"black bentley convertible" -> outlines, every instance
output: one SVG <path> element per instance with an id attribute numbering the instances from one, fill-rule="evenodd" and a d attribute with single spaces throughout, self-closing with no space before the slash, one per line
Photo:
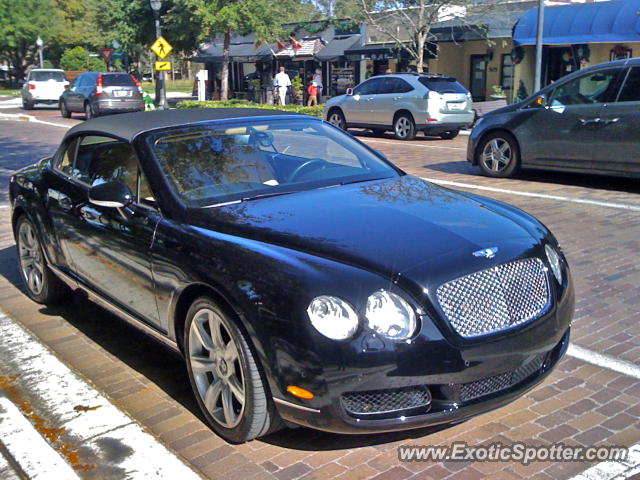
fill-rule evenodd
<path id="1" fill-rule="evenodd" d="M 567 347 L 575 299 L 568 265 L 553 235 L 539 221 L 514 207 L 483 197 L 444 189 L 403 172 L 378 152 L 320 119 L 280 112 L 249 109 L 215 109 L 135 113 L 90 120 L 69 130 L 56 153 L 11 177 L 10 196 L 20 268 L 30 298 L 47 304 L 74 290 L 83 290 L 92 300 L 183 354 L 196 398 L 212 428 L 229 441 L 242 442 L 267 433 L 288 422 L 341 433 L 383 432 L 459 421 L 506 404 L 540 382 L 558 362 Z"/>

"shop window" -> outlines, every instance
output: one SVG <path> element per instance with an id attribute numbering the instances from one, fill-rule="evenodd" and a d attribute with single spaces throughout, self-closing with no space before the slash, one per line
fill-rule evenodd
<path id="1" fill-rule="evenodd" d="M 500 80 L 500 84 L 504 90 L 512 89 L 513 85 L 513 78 L 514 66 L 512 60 L 511 54 L 503 54 L 501 60 Z"/>

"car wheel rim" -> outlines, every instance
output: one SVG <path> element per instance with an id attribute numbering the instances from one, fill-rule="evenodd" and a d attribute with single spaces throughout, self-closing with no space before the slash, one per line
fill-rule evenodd
<path id="1" fill-rule="evenodd" d="M 483 163 L 488 170 L 495 172 L 499 172 L 507 168 L 512 159 L 512 150 L 509 142 L 501 138 L 495 138 L 486 144 L 482 152 L 482 159 Z"/>
<path id="2" fill-rule="evenodd" d="M 337 127 L 342 128 L 343 128 L 343 123 L 342 119 L 340 115 L 336 113 L 335 113 L 331 115 L 329 119 L 329 123 Z"/>
<path id="3" fill-rule="evenodd" d="M 395 130 L 398 136 L 402 138 L 405 138 L 408 134 L 411 128 L 411 127 L 410 123 L 408 119 L 404 117 L 401 117 L 401 118 L 397 120 Z"/>
<path id="4" fill-rule="evenodd" d="M 33 229 L 31 225 L 27 222 L 23 222 L 18 233 L 19 243 L 19 255 L 21 268 L 27 287 L 33 294 L 38 295 L 42 292 L 43 286 L 44 268 L 43 255 Z"/>
<path id="5" fill-rule="evenodd" d="M 236 342 L 231 335 L 231 330 L 226 321 L 212 309 L 204 308 L 194 314 L 189 334 L 189 359 L 198 394 L 208 412 L 217 423 L 226 428 L 233 428 L 239 424 L 243 416 L 245 405 L 245 384 Z"/>

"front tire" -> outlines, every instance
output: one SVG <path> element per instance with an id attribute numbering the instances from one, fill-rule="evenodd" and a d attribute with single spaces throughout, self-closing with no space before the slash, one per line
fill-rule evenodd
<path id="1" fill-rule="evenodd" d="M 411 115 L 406 113 L 402 113 L 397 116 L 395 120 L 393 125 L 394 129 L 395 137 L 401 140 L 413 140 L 416 135 L 416 130 L 415 123 Z"/>
<path id="2" fill-rule="evenodd" d="M 69 110 L 65 101 L 60 101 L 60 106 L 59 104 L 61 115 L 64 118 L 71 118 L 72 114 Z"/>
<path id="3" fill-rule="evenodd" d="M 40 304 L 53 304 L 62 299 L 68 291 L 65 284 L 59 279 L 55 275 L 49 268 L 33 224 L 26 216 L 21 216 L 16 223 L 16 240 L 18 251 L 19 271 L 27 293 L 30 298 Z"/>
<path id="4" fill-rule="evenodd" d="M 234 320 L 209 297 L 201 297 L 194 301 L 187 314 L 184 339 L 184 349 L 189 379 L 198 403 L 209 424 L 216 433 L 228 441 L 235 443 L 242 443 L 271 432 L 281 422 L 264 384 L 259 367 L 244 335 Z"/>
<path id="5" fill-rule="evenodd" d="M 478 147 L 478 164 L 483 174 L 490 177 L 499 178 L 512 177 L 518 173 L 520 166 L 520 154 L 518 145 L 514 137 L 510 134 L 506 132 L 495 132 L 485 137 L 480 143 Z"/>
<path id="6" fill-rule="evenodd" d="M 347 126 L 346 121 L 344 115 L 341 110 L 335 109 L 329 112 L 328 119 L 328 123 L 329 123 L 343 130 L 347 130 Z"/>

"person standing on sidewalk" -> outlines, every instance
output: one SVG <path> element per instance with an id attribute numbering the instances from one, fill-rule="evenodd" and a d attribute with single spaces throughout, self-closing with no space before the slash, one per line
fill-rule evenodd
<path id="1" fill-rule="evenodd" d="M 321 68 L 320 70 L 319 68 L 315 70 L 315 73 L 312 78 L 312 82 L 314 83 L 317 88 L 317 92 L 316 101 L 320 103 L 321 103 L 322 99 L 323 84 L 322 79 L 322 75 Z"/>
<path id="2" fill-rule="evenodd" d="M 308 99 L 307 106 L 316 106 L 318 103 L 318 93 L 319 89 L 315 82 L 313 82 L 309 85 L 308 90 Z"/>
<path id="3" fill-rule="evenodd" d="M 285 67 L 281 66 L 279 69 L 279 72 L 275 77 L 274 85 L 278 94 L 279 100 L 280 105 L 286 105 L 286 96 L 288 89 L 292 84 L 289 76 L 285 71 Z"/>

